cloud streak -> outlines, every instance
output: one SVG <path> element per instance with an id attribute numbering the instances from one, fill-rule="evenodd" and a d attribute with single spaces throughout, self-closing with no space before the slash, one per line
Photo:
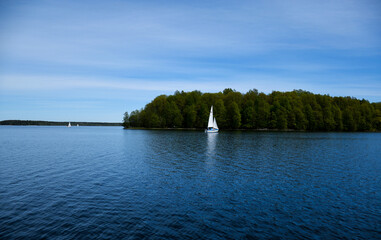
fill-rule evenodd
<path id="1" fill-rule="evenodd" d="M 192 81 L 180 79 L 171 81 L 154 79 L 153 80 L 124 78 L 108 78 L 107 80 L 100 78 L 88 78 L 80 76 L 52 76 L 6 75 L 0 76 L 1 88 L 4 91 L 45 91 L 87 89 L 102 89 L 140 91 L 152 91 L 166 93 L 172 93 L 177 90 L 191 91 L 196 90 L 200 90 L 204 92 L 218 92 L 228 87 L 244 92 L 254 88 L 264 92 L 269 93 L 274 90 L 283 91 L 291 91 L 295 89 L 301 89 L 312 90 L 324 94 L 345 95 L 348 91 L 348 95 L 361 97 L 365 95 L 376 97 L 381 97 L 381 83 L 377 79 L 362 77 L 369 84 L 360 84 L 357 77 L 341 79 L 336 76 L 327 80 L 323 85 L 326 89 L 323 91 L 319 89 L 322 84 L 315 81 L 305 81 L 305 79 L 261 74 L 255 74 L 253 75 L 237 75 L 227 79 L 214 79 L 202 78 Z M 220 82 L 224 83 L 223 87 Z M 338 83 L 339 79 L 342 83 Z M 346 82 L 345 86 L 342 82 Z"/>

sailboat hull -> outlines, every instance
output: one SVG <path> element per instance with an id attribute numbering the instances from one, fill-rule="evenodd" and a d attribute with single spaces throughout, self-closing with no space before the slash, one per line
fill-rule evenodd
<path id="1" fill-rule="evenodd" d="M 219 129 L 206 129 L 205 132 L 210 133 L 218 133 Z"/>

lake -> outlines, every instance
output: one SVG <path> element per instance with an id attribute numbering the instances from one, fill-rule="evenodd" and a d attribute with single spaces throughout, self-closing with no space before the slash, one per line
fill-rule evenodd
<path id="1" fill-rule="evenodd" d="M 116 239 L 165 238 L 192 239 L 255 239 L 278 238 L 329 239 L 335 238 L 370 239 L 381 239 L 381 133 L 319 133 L 297 132 L 256 132 L 222 131 L 217 134 L 207 134 L 201 131 L 151 130 L 124 130 L 120 127 L 81 127 L 19 126 L 0 126 L 0 239 L 28 238 L 77 239 L 112 238 Z"/>

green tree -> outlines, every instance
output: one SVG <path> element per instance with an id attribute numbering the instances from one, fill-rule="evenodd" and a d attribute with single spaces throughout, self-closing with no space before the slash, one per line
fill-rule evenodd
<path id="1" fill-rule="evenodd" d="M 184 110 L 185 120 L 185 127 L 190 128 L 191 128 L 195 127 L 196 117 L 197 117 L 197 113 L 194 106 L 193 105 L 191 106 L 186 106 Z"/>
<path id="2" fill-rule="evenodd" d="M 270 106 L 268 102 L 266 101 L 265 96 L 262 92 L 256 100 L 255 105 L 256 118 L 255 122 L 255 126 L 252 127 L 259 129 L 264 128 L 269 128 L 270 108 Z"/>
<path id="3" fill-rule="evenodd" d="M 250 100 L 246 102 L 244 107 L 242 117 L 243 127 L 246 128 L 250 129 L 254 127 L 256 124 L 255 119 L 256 121 L 255 106 L 253 100 Z"/>
<path id="4" fill-rule="evenodd" d="M 345 109 L 343 113 L 343 129 L 346 131 L 355 131 L 355 124 L 352 111 L 349 109 Z"/>
<path id="5" fill-rule="evenodd" d="M 268 128 L 272 129 L 276 129 L 277 127 L 277 117 L 276 113 L 272 111 L 270 114 L 268 126 Z"/>
<path id="6" fill-rule="evenodd" d="M 168 127 L 181 127 L 183 122 L 183 117 L 181 114 L 181 112 L 177 106 L 175 102 L 174 103 L 173 101 L 169 103 L 168 114 L 167 119 L 168 117 L 167 125 L 168 123 Z"/>
<path id="7" fill-rule="evenodd" d="M 157 128 L 162 127 L 160 118 L 159 117 L 156 113 L 151 113 L 149 119 L 148 123 L 148 127 L 153 128 Z"/>
<path id="8" fill-rule="evenodd" d="M 275 112 L 277 116 L 277 119 L 276 128 L 282 130 L 287 129 L 287 114 L 285 110 L 279 109 Z"/>
<path id="9" fill-rule="evenodd" d="M 303 112 L 300 108 L 295 108 L 294 111 L 295 115 L 295 119 L 296 123 L 295 129 L 300 130 L 306 130 L 308 122 Z"/>
<path id="10" fill-rule="evenodd" d="M 129 117 L 129 115 L 127 111 L 124 113 L 123 122 L 123 127 L 125 128 L 129 128 L 130 124 Z"/>
<path id="11" fill-rule="evenodd" d="M 139 127 L 139 116 L 140 114 L 139 110 L 134 110 L 136 111 L 132 111 L 129 117 L 129 120 L 130 126 L 135 127 Z"/>
<path id="12" fill-rule="evenodd" d="M 227 115 L 229 123 L 228 126 L 230 128 L 236 129 L 240 127 L 241 123 L 241 117 L 240 110 L 237 103 L 235 102 L 233 102 L 229 105 L 228 110 L 229 115 L 228 113 Z"/>
<path id="13" fill-rule="evenodd" d="M 219 128 L 225 128 L 227 127 L 226 114 L 226 109 L 224 103 L 222 99 L 218 99 L 215 103 L 214 108 L 214 115 L 218 124 Z"/>
<path id="14" fill-rule="evenodd" d="M 142 109 L 133 111 L 129 115 L 127 111 L 123 117 L 123 127 L 193 127 L 204 128 L 208 119 L 210 105 L 214 105 L 214 114 L 221 129 L 226 128 L 237 128 L 241 127 L 249 129 L 264 128 L 309 130 L 346 131 L 381 131 L 381 103 L 370 103 L 366 100 L 360 100 L 350 97 L 331 97 L 327 95 L 314 94 L 303 90 L 295 90 L 291 92 L 284 92 L 274 91 L 267 95 L 254 89 L 242 94 L 232 89 L 226 89 L 222 92 L 216 93 L 203 93 L 199 91 L 185 92 L 176 91 L 172 96 L 160 95 Z"/>
<path id="15" fill-rule="evenodd" d="M 337 105 L 334 105 L 332 109 L 334 121 L 335 121 L 335 126 L 334 130 L 338 131 L 342 131 L 343 129 L 343 124 L 342 113 L 340 109 Z"/>
<path id="16" fill-rule="evenodd" d="M 223 90 L 223 94 L 226 95 L 230 93 L 230 92 L 234 92 L 236 91 L 230 88 L 227 88 Z"/>
<path id="17" fill-rule="evenodd" d="M 285 113 L 287 117 L 286 119 L 287 123 L 287 128 L 290 129 L 296 129 L 296 118 L 295 111 L 286 111 L 286 113 Z"/>
<path id="18" fill-rule="evenodd" d="M 308 125 L 307 123 L 307 129 L 310 130 L 316 130 L 316 124 L 317 126 L 314 114 L 312 108 L 310 104 L 306 104 L 305 107 L 305 114 L 307 121 Z"/>
<path id="19" fill-rule="evenodd" d="M 224 102 L 225 106 L 230 106 L 231 103 L 234 102 L 238 105 L 239 108 L 239 110 L 242 102 L 242 94 L 239 92 L 233 91 L 231 92 L 230 92 L 224 96 Z"/>
<path id="20" fill-rule="evenodd" d="M 204 128 L 208 125 L 207 124 L 209 113 L 209 111 L 207 105 L 205 103 L 201 103 L 197 111 L 196 126 L 196 127 L 200 128 Z"/>
<path id="21" fill-rule="evenodd" d="M 364 101 L 359 108 L 361 113 L 359 125 L 358 129 L 361 131 L 367 131 L 371 130 L 372 126 L 372 120 L 371 122 L 372 116 L 371 112 L 372 112 L 371 106 L 368 101 Z"/>
<path id="22" fill-rule="evenodd" d="M 374 110 L 371 122 L 372 122 L 372 128 L 373 128 L 378 131 L 381 131 L 381 103 L 376 103 L 372 104 L 374 108 L 373 108 Z"/>
<path id="23" fill-rule="evenodd" d="M 330 131 L 335 129 L 335 125 L 336 125 L 333 114 L 332 113 L 332 109 L 330 104 L 329 104 L 323 108 L 323 114 L 324 130 Z"/>

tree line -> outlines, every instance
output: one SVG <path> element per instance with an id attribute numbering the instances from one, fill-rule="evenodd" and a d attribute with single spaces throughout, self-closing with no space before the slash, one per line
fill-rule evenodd
<path id="1" fill-rule="evenodd" d="M 33 125 L 52 126 L 67 126 L 69 122 L 60 122 L 50 121 L 30 120 L 3 120 L 5 121 L 0 121 L 0 125 Z M 77 124 L 81 126 L 120 126 L 123 124 L 119 123 L 101 122 L 70 122 L 73 126 L 77 125 Z"/>
<path id="2" fill-rule="evenodd" d="M 199 91 L 185 92 L 176 91 L 173 95 L 160 95 L 142 109 L 133 111 L 129 115 L 128 111 L 124 115 L 123 124 L 124 128 L 133 127 L 156 128 L 206 128 L 210 109 L 213 104 L 216 119 L 221 129 L 274 129 L 283 130 L 287 129 L 315 131 L 381 131 L 381 103 L 371 103 L 365 99 L 360 100 L 352 97 L 333 97 L 326 95 L 314 94 L 308 91 L 296 90 L 289 92 L 274 91 L 270 94 L 260 93 L 255 89 L 251 90 L 244 94 L 229 88 L 218 93 L 203 93 Z"/>

